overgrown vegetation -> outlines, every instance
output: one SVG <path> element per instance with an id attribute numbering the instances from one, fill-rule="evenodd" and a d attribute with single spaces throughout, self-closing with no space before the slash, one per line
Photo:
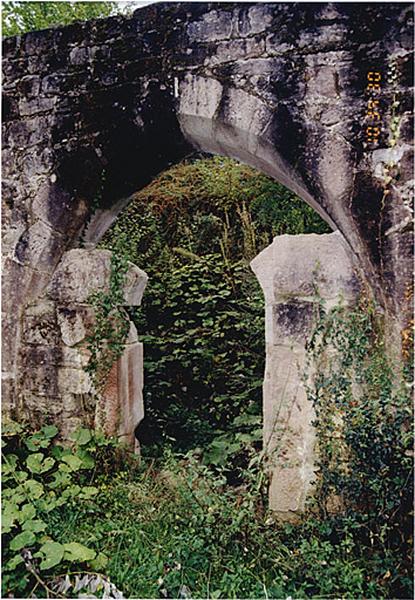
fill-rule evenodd
<path id="1" fill-rule="evenodd" d="M 81 428 L 68 446 L 60 445 L 54 425 L 47 425 L 37 432 L 9 422 L 3 433 L 3 597 L 80 597 L 183 598 L 412 598 L 412 405 L 409 367 L 392 364 L 386 349 L 382 322 L 371 304 L 362 298 L 355 310 L 336 308 L 326 315 L 322 304 L 319 323 L 309 344 L 310 371 L 304 374 L 310 400 L 314 405 L 319 443 L 316 488 L 305 515 L 295 523 L 278 522 L 267 507 L 267 476 L 260 441 L 260 411 L 264 353 L 262 294 L 247 264 L 276 233 L 323 232 L 326 226 L 289 192 L 244 166 L 218 157 L 172 168 L 141 192 L 103 242 L 114 251 L 110 292 L 96 297 L 96 308 L 102 311 L 102 322 L 91 338 L 91 370 L 108 369 L 122 347 L 122 324 L 118 327 L 120 295 L 128 257 L 150 273 L 143 309 L 132 314 L 146 345 L 147 432 L 140 430 L 146 456 L 137 460 L 113 440 Z M 157 439 L 158 449 L 148 444 Z"/>
<path id="2" fill-rule="evenodd" d="M 46 597 L 50 590 L 60 590 L 57 597 L 76 597 L 81 589 L 98 597 L 120 597 L 171 598 L 412 598 L 411 555 L 412 537 L 411 500 L 412 448 L 410 388 L 386 356 L 381 326 L 371 306 L 363 304 L 350 314 L 338 308 L 321 321 L 310 345 L 310 355 L 319 367 L 308 387 L 316 409 L 320 456 L 318 485 L 307 514 L 297 523 L 278 523 L 266 507 L 266 480 L 262 454 L 251 449 L 249 465 L 240 469 L 243 486 L 228 485 L 226 467 L 203 465 L 195 451 L 179 454 L 167 449 L 158 459 L 135 460 L 114 443 L 84 429 L 74 434 L 72 447 L 51 446 L 56 430 L 52 425 L 33 435 L 18 426 L 8 426 L 5 431 L 3 490 L 4 564 L 3 595 Z"/>
<path id="3" fill-rule="evenodd" d="M 129 331 L 130 323 L 128 316 L 124 308 L 124 290 L 126 274 L 128 270 L 128 259 L 124 251 L 125 243 L 125 236 L 119 232 L 111 257 L 108 290 L 102 290 L 95 293 L 88 300 L 94 309 L 95 319 L 94 326 L 90 334 L 87 338 L 87 346 L 90 356 L 86 371 L 91 375 L 96 392 L 101 392 L 112 366 L 121 355 L 124 349 L 124 343 Z"/>
<path id="4" fill-rule="evenodd" d="M 321 519 L 351 532 L 365 550 L 368 559 L 373 561 L 373 577 L 380 585 L 379 597 L 411 597 L 413 532 L 413 456 L 412 363 L 410 359 L 402 365 L 392 363 L 386 350 L 383 323 L 371 303 L 362 298 L 359 305 L 353 310 L 338 307 L 322 318 L 310 342 L 309 354 L 314 373 L 307 392 L 315 407 L 319 450 L 319 475 L 315 498 L 315 507 Z"/>
<path id="5" fill-rule="evenodd" d="M 105 460 L 108 449 L 115 447 L 115 442 L 83 429 L 74 434 L 71 447 L 64 447 L 53 443 L 59 430 L 54 426 L 49 425 L 34 433 L 20 424 L 8 422 L 3 426 L 2 477 L 3 596 L 24 597 L 30 593 L 30 597 L 49 597 L 61 584 L 62 576 L 73 570 L 80 574 L 87 569 L 103 569 L 108 561 L 106 556 L 81 543 L 76 532 L 58 541 L 51 519 L 64 507 L 71 512 L 80 503 L 88 510 L 99 490 L 93 483 L 97 473 L 105 471 Z M 113 588 L 105 576 L 99 576 L 99 586 L 111 592 Z M 111 470 L 115 458 L 111 452 Z"/>
<path id="6" fill-rule="evenodd" d="M 114 12 L 117 6 L 117 2 L 22 2 L 11 0 L 2 3 L 2 36 L 7 37 L 41 29 L 46 29 L 51 27 L 67 25 L 76 21 L 85 21 L 102 17 L 107 17 Z"/>
<path id="7" fill-rule="evenodd" d="M 115 229 L 108 232 L 102 243 L 103 247 L 114 249 L 122 232 L 129 238 L 124 250 L 133 262 L 147 271 L 149 279 L 141 308 L 132 314 L 145 348 L 145 398 L 146 416 L 138 433 L 145 452 L 153 452 L 148 443 L 169 444 L 178 451 L 201 448 L 206 464 L 223 465 L 231 459 L 233 466 L 247 464 L 247 447 L 260 448 L 261 432 L 261 389 L 264 370 L 264 309 L 262 293 L 248 262 L 273 240 L 274 235 L 329 231 L 328 227 L 313 210 L 286 188 L 249 167 L 222 156 L 175 165 L 134 196 L 132 203 L 119 217 Z"/>
<path id="8" fill-rule="evenodd" d="M 103 17 L 107 17 L 115 11 L 117 7 L 117 2 L 106 1 L 94 2 L 76 2 L 62 1 L 32 2 L 11 0 L 2 2 L 2 36 L 7 37 L 32 31 L 39 30 L 55 26 L 61 26 L 69 24 L 75 21 L 83 21 Z"/>

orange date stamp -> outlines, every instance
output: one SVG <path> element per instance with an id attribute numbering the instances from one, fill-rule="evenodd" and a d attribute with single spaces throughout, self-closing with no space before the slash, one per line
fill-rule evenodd
<path id="1" fill-rule="evenodd" d="M 382 76 L 380 71 L 370 70 L 367 74 L 367 78 L 366 93 L 368 97 L 365 118 L 367 124 L 365 128 L 365 146 L 373 148 L 378 145 L 382 128 L 381 121 L 381 116 L 378 97 L 381 91 Z"/>

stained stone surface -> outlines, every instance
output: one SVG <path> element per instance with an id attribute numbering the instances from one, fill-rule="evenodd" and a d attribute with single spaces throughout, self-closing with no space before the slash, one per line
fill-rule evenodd
<path id="1" fill-rule="evenodd" d="M 70 294 L 83 292 L 68 261 L 79 250 L 81 235 L 88 249 L 93 247 L 126 204 L 126 199 L 172 163 L 177 163 L 195 149 L 235 157 L 276 178 L 316 209 L 343 236 L 349 257 L 354 257 L 361 277 L 384 312 L 395 346 L 411 314 L 412 247 L 411 204 L 413 170 L 412 143 L 412 39 L 413 5 L 406 3 L 177 3 L 154 4 L 135 11 L 132 17 L 119 16 L 35 32 L 3 40 L 3 190 L 2 199 L 3 303 L 3 409 L 21 417 L 54 418 L 66 423 L 82 422 L 88 384 L 80 377 L 69 396 L 60 388 L 73 371 L 58 376 L 59 365 L 76 362 L 73 350 L 88 327 L 88 308 Z M 377 146 L 364 147 L 368 118 L 367 73 L 374 69 L 383 75 L 378 93 L 382 131 Z M 291 319 L 288 305 L 276 318 L 279 328 Z M 61 283 L 73 276 L 67 299 L 61 300 Z M 105 260 L 91 275 L 91 281 L 102 281 Z M 131 304 L 143 290 L 131 286 Z M 398 121 L 398 134 L 392 129 L 392 112 Z M 397 76 L 388 78 L 388 68 L 393 64 Z M 308 317 L 305 305 L 302 314 L 304 328 Z M 48 298 L 57 308 L 48 309 Z M 94 212 L 98 197 L 101 209 Z"/>
<path id="2" fill-rule="evenodd" d="M 74 249 L 65 253 L 59 265 L 55 271 L 47 290 L 48 297 L 65 304 L 74 302 L 87 304 L 92 293 L 98 290 L 108 293 L 111 268 L 111 252 L 107 250 L 85 249 Z M 123 305 L 130 306 L 139 306 L 147 281 L 146 273 L 131 263 L 125 278 Z"/>
<path id="3" fill-rule="evenodd" d="M 92 379 L 85 369 L 89 360 L 87 337 L 92 333 L 96 316 L 95 309 L 88 302 L 91 294 L 95 292 L 107 292 L 109 286 L 111 253 L 105 250 L 89 249 L 74 249 L 65 253 L 44 294 L 28 305 L 24 313 L 20 368 L 26 379 L 19 405 L 15 406 L 15 412 L 19 418 L 28 418 L 34 427 L 47 420 L 58 424 L 63 437 L 67 437 L 77 426 L 86 425 L 102 429 L 109 435 L 115 436 L 134 449 L 135 445 L 134 431 L 144 415 L 143 398 L 143 346 L 138 341 L 136 329 L 132 321 L 123 354 L 113 365 L 103 392 L 97 393 Z M 146 273 L 130 262 L 123 289 L 123 305 L 139 306 L 147 280 Z"/>
<path id="4" fill-rule="evenodd" d="M 306 373 L 311 374 L 314 365 L 306 364 L 307 357 L 306 346 L 317 322 L 316 318 L 319 301 L 323 299 L 326 310 L 341 303 L 345 306 L 352 305 L 358 297 L 359 285 L 356 275 L 356 267 L 351 260 L 346 245 L 339 231 L 331 234 L 287 235 L 279 236 L 251 262 L 251 267 L 255 273 L 264 292 L 266 316 L 266 364 L 263 391 L 263 404 L 264 426 L 263 442 L 267 455 L 271 478 L 269 493 L 270 507 L 282 518 L 289 520 L 304 509 L 306 498 L 312 491 L 312 483 L 315 478 L 315 463 L 316 437 L 312 422 L 315 417 L 313 406 L 307 397 L 304 385 Z"/>

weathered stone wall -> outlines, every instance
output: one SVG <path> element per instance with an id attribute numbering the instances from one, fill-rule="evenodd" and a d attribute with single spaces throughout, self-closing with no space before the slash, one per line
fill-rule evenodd
<path id="1" fill-rule="evenodd" d="M 304 509 L 306 497 L 312 492 L 312 484 L 315 478 L 315 432 L 312 423 L 315 418 L 314 409 L 306 394 L 305 382 L 314 366 L 307 359 L 306 347 L 319 320 L 319 303 L 327 311 L 340 304 L 347 307 L 356 301 L 359 291 L 359 282 L 346 245 L 338 231 L 331 234 L 287 235 L 279 236 L 250 263 L 264 291 L 266 316 L 266 365 L 263 389 L 263 404 L 264 426 L 263 442 L 270 470 L 270 505 L 283 519 L 291 519 Z"/>
<path id="2" fill-rule="evenodd" d="M 103 390 L 97 391 L 92 374 L 88 374 L 85 369 L 89 359 L 87 337 L 92 333 L 97 315 L 89 300 L 93 292 L 109 290 L 111 252 L 104 250 L 73 249 L 65 253 L 45 291 L 35 300 L 27 304 L 23 313 L 23 329 L 17 368 L 23 379 L 19 399 L 18 414 L 29 420 L 34 427 L 50 420 L 58 425 L 63 437 L 67 437 L 72 430 L 81 425 L 100 428 L 109 435 L 115 435 L 131 447 L 135 447 L 134 431 L 144 414 L 142 391 L 143 350 L 132 321 L 123 353 L 113 366 Z M 122 292 L 124 306 L 139 306 L 148 276 L 137 267 L 130 263 Z"/>
<path id="3" fill-rule="evenodd" d="M 144 186 L 155 175 L 196 148 L 235 157 L 278 179 L 312 205 L 343 237 L 360 270 L 397 335 L 407 319 L 411 304 L 408 288 L 412 269 L 412 242 L 410 201 L 412 170 L 411 146 L 412 76 L 412 5 L 403 3 L 271 3 L 252 4 L 173 3 L 153 5 L 136 11 L 132 18 L 116 17 L 32 33 L 3 41 L 3 407 L 18 415 L 27 415 L 36 404 L 39 414 L 61 408 L 47 398 L 54 398 L 58 365 L 51 355 L 28 360 L 26 320 L 43 311 L 52 337 L 62 335 L 50 305 L 41 305 L 65 253 L 79 246 L 80 233 L 86 228 L 86 242 L 94 245 L 131 193 Z M 383 73 L 379 95 L 382 132 L 376 147 L 364 148 L 367 109 L 366 84 L 369 69 Z M 49 386 L 32 390 L 31 370 L 48 371 Z M 387 83 L 387 68 L 393 61 L 397 78 Z M 400 128 L 391 138 L 393 113 Z M 102 207 L 90 219 L 98 200 Z"/>

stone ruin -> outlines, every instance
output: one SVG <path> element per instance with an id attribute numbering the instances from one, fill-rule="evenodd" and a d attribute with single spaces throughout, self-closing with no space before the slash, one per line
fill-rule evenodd
<path id="1" fill-rule="evenodd" d="M 315 478 L 315 431 L 312 423 L 315 419 L 314 409 L 307 397 L 303 379 L 307 369 L 307 344 L 318 321 L 316 310 L 320 302 L 324 302 L 324 309 L 328 311 L 338 305 L 351 306 L 356 302 L 360 290 L 356 267 L 339 232 L 329 234 L 287 235 L 279 236 L 250 263 L 264 291 L 266 316 L 265 325 L 266 349 L 266 364 L 263 391 L 263 443 L 269 459 L 270 478 L 269 497 L 270 505 L 288 520 L 304 509 L 307 496 L 312 492 L 312 484 Z"/>
<path id="2" fill-rule="evenodd" d="M 412 230 L 412 35 L 413 7 L 406 3 L 164 3 L 138 9 L 132 17 L 117 16 L 13 37 L 3 40 L 3 288 L 3 412 L 16 418 L 59 423 L 65 436 L 80 423 L 93 424 L 134 444 L 134 429 L 142 417 L 142 348 L 132 326 L 123 355 L 112 369 L 102 399 L 91 395 L 91 382 L 83 369 L 88 359 L 84 343 L 95 317 L 88 300 L 91 291 L 107 287 L 110 255 L 94 247 L 134 193 L 160 172 L 196 150 L 230 156 L 254 167 L 288 187 L 318 211 L 336 233 L 323 236 L 279 237 L 252 262 L 264 290 L 267 309 L 267 352 L 264 391 L 264 444 L 275 447 L 274 423 L 287 424 L 289 465 L 274 464 L 270 496 L 272 508 L 287 516 L 302 510 L 313 475 L 313 447 L 312 412 L 298 378 L 309 331 L 312 302 L 309 294 L 316 259 L 321 267 L 320 293 L 331 303 L 341 297 L 352 303 L 360 280 L 384 314 L 391 346 L 399 350 L 401 332 L 411 318 Z M 368 139 L 368 83 L 372 72 L 379 73 L 376 90 L 381 121 L 376 143 Z M 131 264 L 124 293 L 126 306 L 139 304 L 146 282 L 145 272 Z"/>

